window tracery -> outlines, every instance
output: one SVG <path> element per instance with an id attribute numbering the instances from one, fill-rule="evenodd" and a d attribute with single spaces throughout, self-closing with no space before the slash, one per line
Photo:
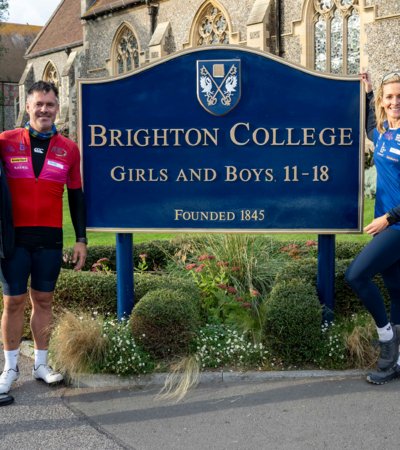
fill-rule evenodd
<path id="1" fill-rule="evenodd" d="M 314 6 L 314 67 L 316 70 L 329 72 L 337 74 L 355 74 L 359 72 L 360 52 L 360 20 L 358 8 L 358 0 L 313 0 Z"/>
<path id="2" fill-rule="evenodd" d="M 60 85 L 60 83 L 58 73 L 56 68 L 52 62 L 49 62 L 46 67 L 44 72 L 43 79 L 44 81 L 52 83 L 59 89 Z"/>
<path id="3" fill-rule="evenodd" d="M 197 45 L 200 46 L 214 44 L 229 44 L 229 28 L 228 21 L 224 14 L 215 4 L 209 3 L 204 9 L 203 13 L 200 16 L 198 22 L 198 28 Z"/>
<path id="4" fill-rule="evenodd" d="M 134 69 L 139 67 L 139 54 L 138 43 L 136 38 L 133 32 L 127 26 L 123 27 L 118 36 L 115 43 L 115 70 L 117 74 L 121 74 L 126 73 Z"/>

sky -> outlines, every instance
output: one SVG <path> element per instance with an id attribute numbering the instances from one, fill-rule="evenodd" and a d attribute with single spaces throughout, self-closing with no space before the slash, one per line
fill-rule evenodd
<path id="1" fill-rule="evenodd" d="M 17 23 L 43 26 L 45 24 L 61 1 L 62 0 L 8 0 L 9 4 L 9 16 L 7 21 L 11 23 Z"/>

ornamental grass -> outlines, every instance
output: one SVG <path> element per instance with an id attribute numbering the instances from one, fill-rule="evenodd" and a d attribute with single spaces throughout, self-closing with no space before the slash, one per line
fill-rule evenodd
<path id="1" fill-rule="evenodd" d="M 82 374 L 95 372 L 97 368 L 102 366 L 105 356 L 107 346 L 107 342 L 102 332 L 103 324 L 103 318 L 84 313 L 79 315 L 66 311 L 59 317 L 52 335 L 50 345 L 51 357 L 53 365 L 60 371 L 66 374 L 71 379 L 78 378 Z"/>

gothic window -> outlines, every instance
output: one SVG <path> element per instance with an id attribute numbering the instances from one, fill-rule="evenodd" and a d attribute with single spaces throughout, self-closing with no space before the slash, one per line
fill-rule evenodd
<path id="1" fill-rule="evenodd" d="M 314 67 L 316 70 L 340 74 L 355 74 L 359 72 L 360 52 L 360 21 L 358 9 L 358 0 L 313 0 L 314 6 Z"/>
<path id="2" fill-rule="evenodd" d="M 115 43 L 115 49 L 114 58 L 115 70 L 116 74 L 121 74 L 129 72 L 134 69 L 139 67 L 139 52 L 137 39 L 131 29 L 126 26 L 124 26 L 118 34 Z"/>
<path id="3" fill-rule="evenodd" d="M 59 78 L 57 70 L 55 67 L 53 63 L 49 62 L 46 67 L 44 72 L 43 79 L 45 81 L 53 83 L 58 89 L 60 86 Z"/>
<path id="4" fill-rule="evenodd" d="M 200 46 L 214 44 L 229 44 L 229 27 L 227 19 L 222 11 L 218 8 L 214 2 L 209 2 L 204 8 L 197 21 L 197 33 L 195 45 Z"/>

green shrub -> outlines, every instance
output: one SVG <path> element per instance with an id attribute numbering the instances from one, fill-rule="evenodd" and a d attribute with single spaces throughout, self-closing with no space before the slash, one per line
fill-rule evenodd
<path id="1" fill-rule="evenodd" d="M 318 299 L 315 287 L 298 279 L 294 279 L 289 282 L 281 283 L 275 285 L 265 306 L 264 336 L 268 346 L 271 350 L 272 356 L 282 360 L 284 364 L 312 363 L 321 340 L 321 326 L 322 308 Z"/>
<path id="2" fill-rule="evenodd" d="M 346 317 L 365 309 L 361 301 L 345 280 L 345 274 L 347 269 L 353 260 L 353 258 L 348 259 L 337 259 L 335 265 L 335 285 L 334 312 L 335 316 Z M 314 257 L 305 259 L 293 260 L 282 266 L 281 270 L 277 275 L 275 279 L 275 285 L 283 283 L 290 283 L 292 279 L 298 278 L 303 280 L 304 283 L 311 284 L 316 288 L 317 284 L 317 261 Z M 384 297 L 387 306 L 390 300 L 382 279 L 379 274 L 374 280 Z"/>
<path id="3" fill-rule="evenodd" d="M 115 315 L 117 308 L 117 278 L 115 273 L 101 273 L 86 271 L 81 271 L 77 272 L 73 270 L 62 269 L 59 276 L 55 291 L 53 307 L 56 316 L 60 315 L 61 311 L 67 309 L 71 311 L 96 311 L 102 314 L 110 313 Z M 197 299 L 199 295 L 198 288 L 191 279 L 178 278 L 165 274 L 147 274 L 135 273 L 134 278 L 134 302 L 137 303 L 145 294 L 156 289 L 169 288 L 176 290 L 182 290 L 193 299 Z M 31 312 L 30 302 L 27 295 L 27 304 L 25 312 L 24 329 L 24 337 L 30 339 L 31 335 L 29 320 Z M 3 302 L 0 302 L 0 315 L 3 310 Z M 0 294 L 2 297 L 2 290 L 0 284 Z"/>
<path id="4" fill-rule="evenodd" d="M 107 258 L 110 262 L 110 266 L 111 270 L 115 271 L 116 267 L 116 251 L 115 246 L 88 246 L 88 252 L 85 264 L 82 271 L 89 271 L 93 265 L 101 258 Z M 62 267 L 64 269 L 73 269 L 73 265 L 71 261 L 73 250 L 73 248 L 64 248 L 63 251 L 64 255 Z"/>
<path id="5" fill-rule="evenodd" d="M 136 343 L 133 337 L 129 322 L 125 320 L 118 321 L 114 318 L 107 318 L 103 320 L 103 334 L 107 342 L 104 359 L 102 362 L 101 372 L 108 373 L 113 373 L 125 376 L 152 372 L 155 365 L 149 354 L 142 350 Z"/>
<path id="6" fill-rule="evenodd" d="M 187 293 L 187 295 L 198 297 L 199 293 L 198 287 L 197 287 L 192 279 L 180 277 L 163 273 L 147 274 L 149 273 L 134 273 L 135 303 L 139 301 L 143 296 L 149 292 L 160 289 L 164 289 L 181 290 Z"/>
<path id="7" fill-rule="evenodd" d="M 242 333 L 237 330 L 222 324 L 208 324 L 200 329 L 192 343 L 193 352 L 200 363 L 202 369 L 211 368 L 231 367 L 246 368 L 262 368 L 267 364 L 269 357 L 269 352 L 262 343 L 254 343 L 249 333 Z"/>
<path id="8" fill-rule="evenodd" d="M 274 284 L 290 283 L 292 279 L 302 279 L 305 284 L 311 284 L 316 286 L 317 280 L 317 258 L 303 258 L 289 261 L 282 265 L 280 270 L 277 274 L 275 279 Z"/>
<path id="9" fill-rule="evenodd" d="M 70 309 L 82 308 L 86 310 L 96 310 L 100 313 L 115 313 L 117 305 L 117 279 L 116 274 L 111 273 L 81 272 L 76 272 L 72 270 L 66 270 L 62 269 L 57 284 L 55 295 L 55 304 Z M 164 274 L 148 274 L 134 273 L 134 302 L 136 303 L 147 293 L 154 290 L 164 288 L 170 288 L 176 290 L 180 289 L 186 292 L 193 297 L 198 295 L 198 289 L 191 280 L 175 278 Z"/>
<path id="10" fill-rule="evenodd" d="M 134 266 L 137 267 L 139 263 L 140 259 L 139 255 L 146 254 L 146 260 L 150 270 L 157 270 L 162 269 L 166 267 L 172 255 L 177 251 L 177 247 L 173 241 L 165 240 L 157 240 L 153 241 L 144 242 L 139 244 L 135 244 L 133 249 L 134 259 Z"/>
<path id="11" fill-rule="evenodd" d="M 166 240 L 156 240 L 133 245 L 133 259 L 134 267 L 138 266 L 141 259 L 139 255 L 145 254 L 148 267 L 148 270 L 157 270 L 166 267 L 167 264 L 171 255 L 175 253 L 177 246 L 173 242 Z M 83 270 L 88 271 L 100 258 L 107 258 L 109 261 L 110 269 L 114 271 L 116 270 L 116 246 L 90 246 L 89 244 L 87 258 Z M 63 268 L 68 269 L 74 268 L 71 262 L 71 258 L 73 250 L 72 248 L 64 248 L 64 255 Z"/>
<path id="12" fill-rule="evenodd" d="M 157 289 L 146 294 L 142 298 L 135 306 L 131 315 L 130 321 L 134 338 L 144 349 L 157 358 L 182 355 L 188 353 L 189 344 L 198 329 L 200 322 L 200 314 L 199 299 L 193 301 L 193 296 L 186 293 L 181 290 L 175 291 L 171 289 Z"/>
<path id="13" fill-rule="evenodd" d="M 62 269 L 57 283 L 54 298 L 54 306 L 58 308 L 65 308 L 71 310 L 83 309 L 86 310 L 95 310 L 100 313 L 115 312 L 117 303 L 116 290 L 116 275 L 82 271 L 78 272 L 71 270 Z"/>
<path id="14" fill-rule="evenodd" d="M 337 242 L 336 243 L 336 259 L 354 259 L 363 248 L 366 245 L 365 242 L 353 242 L 343 241 L 339 241 Z"/>

